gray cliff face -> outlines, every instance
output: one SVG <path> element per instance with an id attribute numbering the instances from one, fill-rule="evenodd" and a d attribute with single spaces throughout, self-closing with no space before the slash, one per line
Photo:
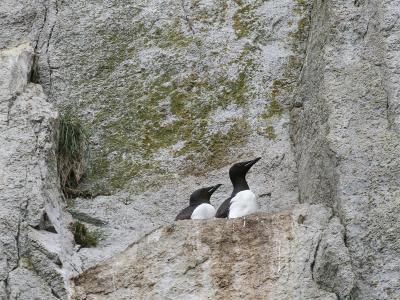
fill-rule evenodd
<path id="1" fill-rule="evenodd" d="M 263 160 L 255 166 L 249 177 L 250 184 L 260 196 L 263 210 L 271 212 L 287 209 L 298 203 L 296 164 L 289 137 L 289 107 L 304 55 L 311 3 L 292 1 L 249 1 L 140 1 L 133 3 L 106 2 L 102 4 L 76 1 L 70 4 L 60 1 L 47 5 L 47 13 L 37 44 L 39 54 L 38 81 L 55 104 L 63 111 L 71 109 L 80 116 L 91 132 L 91 158 L 87 175 L 82 187 L 96 196 L 94 200 L 77 199 L 71 213 L 88 222 L 87 214 L 107 223 L 100 227 L 104 233 L 103 248 L 80 250 L 85 268 L 122 250 L 134 240 L 158 226 L 168 224 L 186 203 L 190 193 L 201 185 L 225 183 L 214 197 L 218 205 L 232 190 L 226 175 L 230 164 L 236 161 L 262 156 Z"/>
<path id="2" fill-rule="evenodd" d="M 55 160 L 55 131 L 58 115 L 53 106 L 48 101 L 40 85 L 28 83 L 33 59 L 33 49 L 27 44 L 23 44 L 18 47 L 0 51 L 1 93 L 0 123 L 1 129 L 0 141 L 1 147 L 0 162 L 1 166 L 0 175 L 0 197 L 1 201 L 0 218 L 0 299 L 51 299 L 67 297 L 68 276 L 73 275 L 72 269 L 77 260 L 73 258 L 74 254 L 71 235 L 66 229 L 69 219 L 63 212 L 63 202 L 58 190 Z"/>
<path id="3" fill-rule="evenodd" d="M 0 3 L 0 204 L 0 299 L 68 299 L 71 295 L 78 299 L 128 299 L 132 292 L 139 299 L 155 298 L 184 299 L 194 294 L 200 299 L 215 298 L 282 299 L 396 299 L 400 297 L 400 194 L 399 122 L 400 1 L 245 0 L 117 1 L 6 0 Z M 224 183 L 211 200 L 217 206 L 232 192 L 227 174 L 231 162 L 262 156 L 247 177 L 251 187 L 259 197 L 262 213 L 248 220 L 171 223 L 179 209 L 185 206 L 191 191 L 203 185 Z M 93 199 L 75 198 L 73 207 L 68 207 L 60 192 L 56 166 L 58 112 L 72 111 L 90 132 L 90 151 L 85 178 L 80 187 Z M 97 248 L 75 248 L 68 227 L 71 216 L 102 232 L 102 240 Z M 71 288 L 68 279 L 81 273 Z M 227 257 L 222 254 L 224 249 L 235 254 Z"/>
<path id="4" fill-rule="evenodd" d="M 400 231 L 400 202 L 399 193 L 400 181 L 399 138 L 397 93 L 399 76 L 396 70 L 399 53 L 395 42 L 399 37 L 399 26 L 395 21 L 399 13 L 396 1 L 343 3 L 317 1 L 314 6 L 307 53 L 301 79 L 301 90 L 297 99 L 303 103 L 303 109 L 294 113 L 293 139 L 299 174 L 309 174 L 299 178 L 300 203 L 323 203 L 333 209 L 345 228 L 346 245 L 349 250 L 357 280 L 352 296 L 361 299 L 396 299 L 400 290 L 400 246 L 398 238 Z"/>

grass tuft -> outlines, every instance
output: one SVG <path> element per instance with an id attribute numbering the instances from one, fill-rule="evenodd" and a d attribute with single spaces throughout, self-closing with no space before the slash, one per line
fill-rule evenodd
<path id="1" fill-rule="evenodd" d="M 84 173 L 84 160 L 87 149 L 88 141 L 88 136 L 79 119 L 70 112 L 68 112 L 60 116 L 58 145 L 57 152 L 57 161 L 58 171 L 63 192 L 67 196 L 71 194 L 70 191 L 76 188 Z"/>
<path id="2" fill-rule="evenodd" d="M 97 246 L 100 236 L 101 235 L 97 232 L 92 232 L 88 230 L 86 226 L 82 223 L 78 221 L 74 221 L 76 222 L 71 223 L 69 227 L 70 231 L 72 232 L 74 237 L 75 243 L 80 245 L 83 247 L 93 247 Z"/>

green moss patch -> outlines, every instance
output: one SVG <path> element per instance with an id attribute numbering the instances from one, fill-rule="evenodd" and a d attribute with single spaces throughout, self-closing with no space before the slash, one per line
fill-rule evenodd
<path id="1" fill-rule="evenodd" d="M 21 257 L 19 262 L 21 267 L 31 270 L 34 270 L 33 263 L 30 257 Z"/>
<path id="2" fill-rule="evenodd" d="M 207 127 L 210 113 L 220 107 L 224 108 L 231 103 L 242 106 L 247 104 L 247 74 L 241 71 L 236 78 L 228 79 L 222 76 L 213 82 L 208 78 L 200 78 L 193 73 L 181 79 L 178 70 L 163 74 L 146 83 L 134 82 L 123 101 L 114 99 L 121 96 L 110 93 L 107 102 L 107 108 L 98 113 L 94 125 L 103 127 L 104 134 L 101 138 L 103 145 L 103 154 L 96 157 L 92 164 L 92 169 L 89 176 L 90 180 L 109 178 L 104 184 L 111 190 L 116 190 L 122 188 L 126 182 L 136 176 L 141 176 L 145 174 L 156 173 L 162 176 L 165 172 L 154 160 L 154 155 L 161 149 L 165 149 L 181 141 L 185 141 L 185 146 L 174 154 L 184 156 L 191 155 L 195 161 L 203 160 L 204 155 L 212 155 L 214 143 L 204 145 L 209 136 Z M 212 160 L 205 159 L 204 169 L 208 169 L 212 165 Z M 110 152 L 114 153 L 111 162 L 109 156 Z"/>
<path id="3" fill-rule="evenodd" d="M 266 111 L 262 114 L 262 116 L 264 119 L 268 119 L 274 117 L 279 117 L 283 114 L 284 110 L 282 106 L 275 100 L 272 100 L 269 104 Z"/>
<path id="4" fill-rule="evenodd" d="M 267 138 L 271 140 L 275 140 L 277 137 L 276 132 L 275 134 L 275 130 L 273 126 L 269 126 L 264 129 L 264 133 Z"/>
<path id="5" fill-rule="evenodd" d="M 93 247 L 97 246 L 100 236 L 101 235 L 97 232 L 93 232 L 88 230 L 86 226 L 82 223 L 78 221 L 74 221 L 76 222 L 71 223 L 69 227 L 69 228 L 72 233 L 74 237 L 75 243 L 80 245 L 83 247 Z"/>
<path id="6" fill-rule="evenodd" d="M 229 150 L 234 149 L 239 147 L 246 141 L 248 136 L 250 132 L 250 126 L 244 118 L 234 119 L 234 121 L 227 133 L 221 132 L 217 132 L 211 136 L 207 145 L 211 153 L 207 157 L 206 161 L 207 165 L 213 168 L 218 168 L 223 166 L 227 163 L 229 156 Z"/>
<path id="7" fill-rule="evenodd" d="M 233 28 L 235 31 L 237 38 L 241 38 L 250 36 L 251 34 L 255 32 L 259 29 L 260 25 L 258 23 L 260 18 L 256 14 L 256 9 L 263 4 L 262 0 L 257 1 L 253 1 L 250 3 L 245 3 L 245 1 L 239 0 L 234 0 L 234 1 L 238 7 L 233 17 Z"/>
<path id="8" fill-rule="evenodd" d="M 85 113 L 86 125 L 92 133 L 91 155 L 89 169 L 82 184 L 94 194 L 115 192 L 123 188 L 128 188 L 134 191 L 152 186 L 156 186 L 171 177 L 163 159 L 159 160 L 160 155 L 171 156 L 185 162 L 180 166 L 175 166 L 174 173 L 187 174 L 200 174 L 228 163 L 234 148 L 244 142 L 250 134 L 250 126 L 242 116 L 226 120 L 226 131 L 216 132 L 212 119 L 216 112 L 237 107 L 245 108 L 250 101 L 263 97 L 266 88 L 255 88 L 253 84 L 259 70 L 256 59 L 260 52 L 256 42 L 244 45 L 239 54 L 229 52 L 231 40 L 225 45 L 206 36 L 209 29 L 211 34 L 222 22 L 224 27 L 235 23 L 237 37 L 252 36 L 261 36 L 256 10 L 264 1 L 256 1 L 249 5 L 237 0 L 235 4 L 222 0 L 216 0 L 212 8 L 202 5 L 198 0 L 187 3 L 189 14 L 188 18 L 175 17 L 164 20 L 140 16 L 132 20 L 121 14 L 119 23 L 98 28 L 97 48 L 93 50 L 97 61 L 93 62 L 92 57 L 83 55 L 76 67 L 81 67 L 80 73 L 92 75 L 72 80 L 80 93 L 77 110 Z M 236 5 L 236 13 L 233 21 L 228 19 L 229 8 Z M 214 45 L 203 45 L 204 41 L 210 41 Z M 208 50 L 215 45 L 215 51 Z"/>

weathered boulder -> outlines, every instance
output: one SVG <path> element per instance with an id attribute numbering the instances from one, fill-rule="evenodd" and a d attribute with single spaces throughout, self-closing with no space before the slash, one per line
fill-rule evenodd
<path id="1" fill-rule="evenodd" d="M 343 298 L 348 296 L 354 282 L 350 260 L 343 242 L 332 227 L 339 226 L 336 218 L 332 218 L 330 211 L 319 205 L 297 207 L 293 210 L 275 214 L 257 214 L 244 218 L 227 220 L 223 219 L 204 221 L 181 221 L 158 229 L 136 242 L 120 254 L 86 271 L 74 280 L 75 292 L 73 299 L 226 299 L 337 299 L 337 295 Z M 348 275 L 330 279 L 334 283 L 340 284 L 341 292 L 327 291 L 313 280 L 313 269 L 328 263 L 339 273 Z M 341 251 L 342 260 L 319 261 L 326 258 L 320 255 L 322 242 L 326 251 Z"/>

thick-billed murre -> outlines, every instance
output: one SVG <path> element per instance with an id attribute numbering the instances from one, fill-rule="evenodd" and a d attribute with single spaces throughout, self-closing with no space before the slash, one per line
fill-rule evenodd
<path id="1" fill-rule="evenodd" d="M 259 209 L 255 194 L 251 191 L 248 185 L 245 177 L 247 173 L 253 165 L 261 159 L 261 157 L 257 158 L 249 161 L 241 162 L 235 164 L 230 168 L 229 173 L 230 178 L 233 185 L 233 191 L 230 197 L 223 202 L 218 209 L 215 218 L 235 218 L 245 216 L 255 212 Z"/>
<path id="2" fill-rule="evenodd" d="M 222 185 L 217 183 L 217 185 L 199 189 L 193 192 L 190 197 L 189 206 L 184 209 L 179 213 L 175 219 L 175 221 L 179 220 L 190 219 L 207 219 L 214 218 L 216 210 L 210 203 L 210 198 L 213 193 Z"/>

